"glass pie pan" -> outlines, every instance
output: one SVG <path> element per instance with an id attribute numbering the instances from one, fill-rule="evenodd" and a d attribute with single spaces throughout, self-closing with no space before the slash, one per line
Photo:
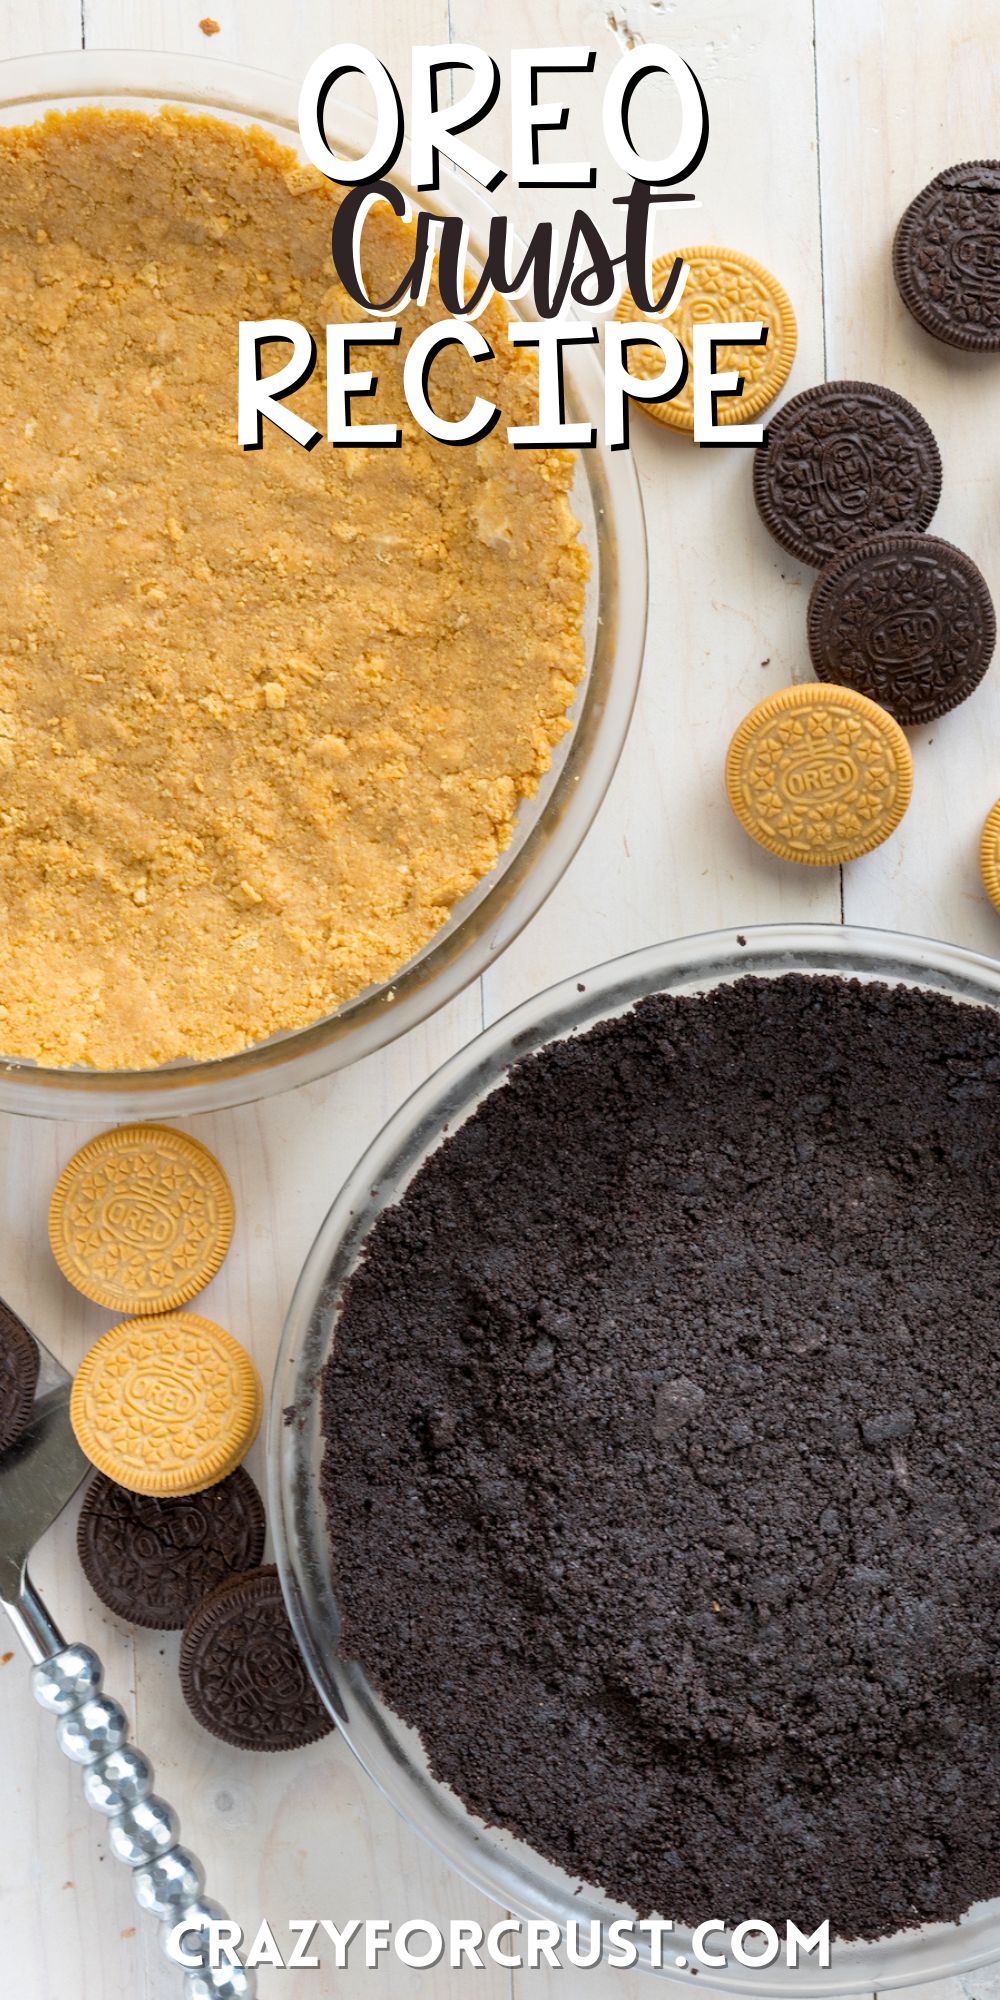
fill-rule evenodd
<path id="1" fill-rule="evenodd" d="M 439 1069 L 395 1113 L 346 1181 L 319 1231 L 292 1300 L 275 1373 L 268 1444 L 270 1512 L 283 1584 L 294 1626 L 316 1684 L 362 1766 L 409 1823 L 470 1883 L 517 1916 L 567 1922 L 631 1917 L 594 1886 L 573 1879 L 513 1836 L 474 1817 L 452 1791 L 431 1777 L 419 1737 L 374 1693 L 358 1665 L 338 1655 L 339 1616 L 331 1575 L 330 1535 L 318 1486 L 322 1446 L 318 1390 L 333 1345 L 340 1293 L 381 1210 L 396 1203 L 423 1162 L 500 1082 L 513 1062 L 552 1041 L 584 1030 L 654 992 L 698 994 L 748 975 L 827 974 L 919 987 L 1000 1011 L 1000 963 L 958 947 L 889 932 L 818 924 L 784 925 L 704 934 L 633 953 L 553 986 L 495 1023 Z M 751 1968 L 729 1959 L 726 1968 L 701 1968 L 701 1985 L 762 1996 L 832 1996 L 880 1991 L 956 1975 L 1000 1957 L 999 1898 L 970 1909 L 958 1923 L 928 1925 L 877 1941 L 833 1944 L 829 1970 L 807 1957 L 798 1967 Z M 690 1978 L 692 1937 L 679 1927 L 671 1936 L 663 1976 Z M 823 1910 L 807 1913 L 809 1929 L 822 1920 Z M 726 1948 L 713 1936 L 712 1951 Z"/>
<path id="2" fill-rule="evenodd" d="M 573 858 L 599 807 L 618 761 L 634 706 L 644 647 L 647 587 L 645 531 L 637 479 L 629 453 L 610 451 L 600 440 L 594 449 L 580 451 L 571 498 L 593 566 L 585 615 L 586 671 L 571 712 L 573 723 L 535 797 L 523 801 L 510 847 L 417 956 L 388 981 L 367 991 L 324 1018 L 219 1060 L 174 1062 L 156 1069 L 125 1071 L 46 1067 L 0 1054 L 0 1111 L 111 1121 L 127 1117 L 184 1115 L 256 1099 L 317 1078 L 373 1052 L 429 1016 L 480 975 L 539 909 Z M 0 62 L 0 124 L 29 124 L 47 113 L 80 108 L 156 110 L 166 105 L 263 128 L 299 152 L 296 91 L 290 80 L 211 58 L 128 52 L 82 51 Z M 603 374 L 594 349 L 577 345 L 566 350 L 567 417 L 590 421 L 602 433 Z M 485 243 L 493 211 L 471 182 L 451 173 L 438 196 L 414 195 L 414 204 L 462 214 L 469 224 L 471 261 Z M 346 154 L 362 155 L 371 143 L 372 119 L 332 96 L 326 114 L 328 136 Z M 520 301 L 516 311 L 530 318 L 529 301 Z M 409 193 L 404 174 L 393 173 L 396 184 Z"/>

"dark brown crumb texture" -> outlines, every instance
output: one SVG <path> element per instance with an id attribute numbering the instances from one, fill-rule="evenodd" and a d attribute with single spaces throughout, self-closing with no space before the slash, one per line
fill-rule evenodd
<path id="1" fill-rule="evenodd" d="M 1000 1022 L 991 1012 L 906 988 L 796 976 L 745 980 L 694 1000 L 662 996 L 526 1061 L 431 1158 L 398 1206 L 382 1215 L 347 1293 L 325 1385 L 325 1484 L 346 1650 L 424 1741 L 434 1770 L 471 1808 L 628 1904 L 688 1923 L 711 1917 L 831 1922 L 835 1935 L 870 1938 L 959 1913 L 1000 1890 L 1000 1488 L 997 1189 L 1000 1160 Z"/>

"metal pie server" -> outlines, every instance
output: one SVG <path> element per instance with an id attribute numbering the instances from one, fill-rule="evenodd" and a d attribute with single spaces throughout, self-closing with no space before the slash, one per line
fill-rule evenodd
<path id="1" fill-rule="evenodd" d="M 31 1683 L 36 1702 L 57 1718 L 56 1737 L 63 1754 L 82 1768 L 87 1803 L 105 1818 L 109 1845 L 115 1856 L 132 1869 L 135 1900 L 165 1926 L 164 1947 L 176 1964 L 182 1961 L 170 1935 L 182 1920 L 187 1925 L 180 1942 L 188 1961 L 202 1961 L 185 1973 L 185 2000 L 244 2000 L 255 1992 L 255 1975 L 241 1966 L 209 1966 L 207 1923 L 225 1916 L 220 1907 L 204 1898 L 202 1864 L 178 1842 L 178 1819 L 171 1806 L 153 1792 L 153 1765 L 128 1739 L 128 1720 L 120 1704 L 103 1693 L 103 1667 L 97 1654 L 83 1643 L 66 1644 L 30 1579 L 27 1565 L 32 1549 L 70 1500 L 90 1467 L 75 1439 L 69 1416 L 71 1377 L 34 1335 L 40 1358 L 39 1378 L 29 1428 L 18 1443 L 0 1454 L 0 1601 L 32 1662 Z"/>

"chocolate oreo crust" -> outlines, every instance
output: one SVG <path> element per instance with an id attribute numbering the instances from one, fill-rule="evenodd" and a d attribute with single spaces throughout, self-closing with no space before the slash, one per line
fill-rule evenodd
<path id="1" fill-rule="evenodd" d="M 276 1567 L 265 1566 L 221 1584 L 193 1611 L 182 1636 L 179 1661 L 182 1692 L 191 1712 L 202 1725 L 221 1740 L 242 1749 L 262 1751 L 289 1750 L 317 1741 L 333 1729 L 331 1718 L 311 1680 L 288 1620 Z"/>
<path id="2" fill-rule="evenodd" d="M 980 570 L 964 552 L 935 536 L 875 536 L 830 564 L 817 578 L 809 601 L 807 629 L 811 661 L 819 679 L 854 688 L 886 708 L 902 725 L 927 723 L 957 706 L 975 690 L 988 668 L 996 640 L 996 619 L 990 593 Z"/>
<path id="3" fill-rule="evenodd" d="M 0 1453 L 17 1443 L 27 1429 L 34 1401 L 39 1369 L 39 1352 L 35 1342 L 22 1321 L 4 1301 L 0 1298 Z"/>
<path id="4" fill-rule="evenodd" d="M 900 219 L 893 245 L 893 269 L 898 291 L 911 314 L 929 334 L 953 346 L 970 350 L 1000 349 L 1000 161 L 984 160 L 957 165 L 944 170 L 917 195 Z"/>
<path id="5" fill-rule="evenodd" d="M 834 1935 L 875 1937 L 958 1914 L 1000 1891 L 1000 1715 L 995 1665 L 1000 1639 L 1000 1462 L 995 1191 L 1000 1163 L 1000 1018 L 989 1010 L 882 984 L 791 976 L 747 979 L 699 998 L 662 996 L 525 1060 L 433 1154 L 395 1207 L 381 1214 L 344 1295 L 325 1381 L 323 1479 L 344 1651 L 422 1737 L 433 1771 L 475 1811 L 625 1903 L 689 1924 L 711 1917 L 831 1922 Z"/>
<path id="6" fill-rule="evenodd" d="M 257 1567 L 264 1553 L 266 1516 L 259 1493 L 248 1473 L 242 1467 L 215 1486 L 193 1496 L 159 1499 L 126 1490 L 100 1473 L 90 1482 L 78 1522 L 77 1545 L 81 1566 L 97 1596 L 115 1614 L 133 1624 L 162 1630 L 179 1629 L 207 1593 L 230 1576 Z"/>
<path id="7" fill-rule="evenodd" d="M 931 429 L 914 405 L 892 390 L 867 382 L 835 381 L 808 389 L 784 404 L 768 426 L 767 444 L 754 454 L 753 497 L 762 521 L 779 544 L 799 560 L 819 567 L 873 533 L 923 529 L 929 525 L 941 494 L 941 455 Z"/>

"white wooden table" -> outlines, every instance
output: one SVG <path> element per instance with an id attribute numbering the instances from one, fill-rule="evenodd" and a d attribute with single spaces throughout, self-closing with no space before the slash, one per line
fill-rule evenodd
<path id="1" fill-rule="evenodd" d="M 618 775 L 595 829 L 547 908 L 484 981 L 403 1042 L 342 1076 L 251 1108 L 191 1122 L 227 1166 L 240 1213 L 234 1248 L 203 1306 L 248 1343 L 267 1377 L 298 1266 L 343 1175 L 401 1097 L 483 1024 L 536 990 L 586 964 L 674 934 L 783 918 L 845 920 L 937 935 L 1000 954 L 1000 924 L 977 885 L 979 823 L 1000 789 L 1000 664 L 968 706 L 915 736 L 916 799 L 898 837 L 840 875 L 774 864 L 743 837 L 725 803 L 720 767 L 732 726 L 759 695 L 809 674 L 803 622 L 810 576 L 771 544 L 751 508 L 749 453 L 696 450 L 637 415 L 631 426 L 647 515 L 651 559 L 650 633 L 639 707 Z M 504 59 L 511 44 L 595 44 L 599 77 L 634 37 L 668 41 L 693 63 L 708 97 L 712 138 L 695 182 L 702 209 L 675 224 L 674 239 L 741 245 L 773 267 L 793 296 L 801 331 L 791 389 L 840 375 L 890 382 L 921 407 L 943 447 L 945 484 L 935 527 L 975 555 L 1000 600 L 1000 513 L 994 440 L 1000 361 L 955 355 L 921 335 L 898 303 L 888 253 L 894 221 L 913 193 L 944 164 L 995 152 L 1000 121 L 1000 9 L 994 0 L 649 0 L 175 0 L 0 0 L 0 55 L 86 47 L 185 50 L 300 76 L 311 57 L 336 39 L 369 42 L 406 83 L 412 41 L 472 40 Z M 209 1890 L 247 1924 L 296 1916 L 492 1917 L 377 1796 L 337 1737 L 303 1754 L 255 1758 L 215 1744 L 191 1724 L 178 1691 L 175 1636 L 130 1630 L 102 1611 L 77 1569 L 72 1518 L 63 1518 L 40 1551 L 35 1572 L 66 1632 L 93 1639 L 207 1871 Z M 31 2000 L 164 2000 L 180 1989 L 81 1799 L 78 1775 L 59 1758 L 16 1655 L 0 1666 L 0 1992 Z M 3 1202 L 0 1289 L 72 1367 L 109 1318 L 68 1291 L 48 1256 L 44 1223 L 50 1187 L 84 1127 L 0 1119 Z M 421 1996 L 557 2000 L 574 1975 L 404 1971 L 390 1960 L 378 1973 L 261 1974 L 261 1994 Z M 600 208 L 608 219 L 616 181 L 601 142 L 596 90 L 575 94 L 577 131 L 601 166 Z M 998 2000 L 1000 1975 L 991 1971 L 922 1992 L 921 2000 Z M 588 1973 L 588 2000 L 649 1993 L 638 1974 Z M 524 225 L 554 196 L 511 197 Z M 502 98 L 490 131 L 496 158 L 507 146 Z M 210 40 L 198 28 L 207 11 L 222 25 Z"/>

